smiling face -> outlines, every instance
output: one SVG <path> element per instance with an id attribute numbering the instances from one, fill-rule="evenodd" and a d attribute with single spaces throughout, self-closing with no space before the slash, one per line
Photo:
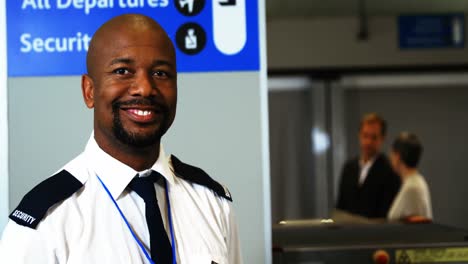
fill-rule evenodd
<path id="1" fill-rule="evenodd" d="M 142 148 L 151 148 L 159 144 L 161 138 L 171 125 L 175 117 L 177 97 L 177 77 L 174 47 L 167 35 L 158 24 L 149 18 L 137 15 L 124 15 L 112 20 L 99 29 L 94 36 L 89 48 L 87 60 L 88 74 L 82 77 L 82 88 L 85 101 L 89 108 L 94 108 L 94 127 L 95 139 L 102 148 L 108 152 L 117 151 L 121 145 L 135 149 Z"/>

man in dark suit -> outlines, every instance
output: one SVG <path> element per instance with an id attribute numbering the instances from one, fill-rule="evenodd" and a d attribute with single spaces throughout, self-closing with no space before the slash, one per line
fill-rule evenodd
<path id="1" fill-rule="evenodd" d="M 388 211 L 400 187 L 400 179 L 393 171 L 386 156 L 380 152 L 386 135 L 386 121 L 375 113 L 371 113 L 364 116 L 361 121 L 359 133 L 360 151 L 360 156 L 346 162 L 342 171 L 337 205 L 337 209 L 345 211 L 349 213 L 371 218 L 382 218 L 386 217 Z"/>

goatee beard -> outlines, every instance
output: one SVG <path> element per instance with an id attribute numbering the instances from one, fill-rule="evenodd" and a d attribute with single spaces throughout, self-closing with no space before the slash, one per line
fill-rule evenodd
<path id="1" fill-rule="evenodd" d="M 160 142 L 162 137 L 168 129 L 169 111 L 167 106 L 157 103 L 153 100 L 149 99 L 134 99 L 129 101 L 123 102 L 115 102 L 112 104 L 113 116 L 113 125 L 112 129 L 115 136 L 118 140 L 127 145 L 133 147 L 142 148 L 150 146 Z M 120 117 L 119 110 L 123 105 L 128 105 L 151 106 L 157 108 L 159 113 L 162 117 L 161 122 L 159 129 L 155 129 L 154 133 L 146 134 L 139 134 L 128 131 L 123 127 Z"/>

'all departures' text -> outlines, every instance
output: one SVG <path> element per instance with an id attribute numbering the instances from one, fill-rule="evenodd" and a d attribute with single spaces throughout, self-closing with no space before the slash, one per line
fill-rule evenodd
<path id="1" fill-rule="evenodd" d="M 122 8 L 141 8 L 145 7 L 156 8 L 160 7 L 163 8 L 169 6 L 169 0 L 23 0 L 21 8 L 24 10 L 30 9 L 37 10 L 49 10 L 54 8 L 59 10 L 68 9 L 81 9 L 84 13 L 88 15 L 95 8 L 101 9 L 105 9 L 117 7 Z"/>
<path id="2" fill-rule="evenodd" d="M 155 8 L 164 8 L 168 6 L 170 0 L 22 0 L 21 9 L 25 10 L 46 11 L 54 9 L 59 10 L 71 9 L 82 10 L 84 14 L 89 15 L 93 9 L 129 8 L 142 8 L 146 7 Z M 87 52 L 91 36 L 86 33 L 77 32 L 70 36 L 63 36 L 59 37 L 53 36 L 38 36 L 28 32 L 25 32 L 20 35 L 20 41 L 21 45 L 20 50 L 21 53 L 40 53 Z"/>

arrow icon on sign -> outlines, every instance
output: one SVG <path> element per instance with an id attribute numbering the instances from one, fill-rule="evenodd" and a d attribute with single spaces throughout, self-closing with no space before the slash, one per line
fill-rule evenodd
<path id="1" fill-rule="evenodd" d="M 188 12 L 191 13 L 192 13 L 193 10 L 194 0 L 179 0 L 179 5 L 180 3 L 181 8 L 185 8 L 183 7 L 188 6 Z"/>
<path id="2" fill-rule="evenodd" d="M 236 4 L 236 0 L 220 0 L 219 3 L 222 6 L 235 6 Z"/>

